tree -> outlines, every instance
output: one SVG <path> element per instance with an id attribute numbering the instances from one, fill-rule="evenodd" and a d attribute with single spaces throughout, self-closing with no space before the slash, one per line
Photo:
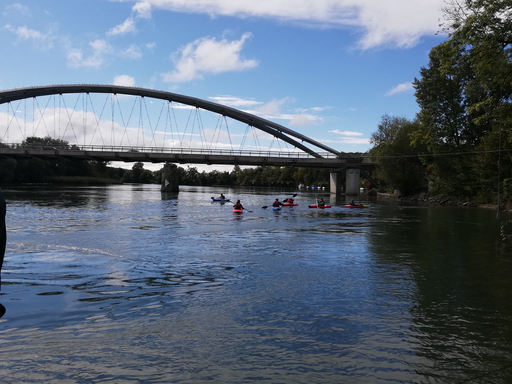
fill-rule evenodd
<path id="1" fill-rule="evenodd" d="M 59 139 L 55 139 L 49 136 L 43 138 L 35 137 L 29 137 L 22 141 L 22 147 L 46 146 L 53 147 L 60 149 L 69 149 L 69 142 L 64 140 Z"/>
<path id="2" fill-rule="evenodd" d="M 381 122 L 378 127 L 378 131 L 371 135 L 370 141 L 374 146 L 370 151 L 370 155 L 375 157 L 378 167 L 378 177 L 386 183 L 390 188 L 399 190 L 406 195 L 425 187 L 425 169 L 419 156 L 420 152 L 425 149 L 413 144 L 411 139 L 412 135 L 418 131 L 420 123 L 417 119 L 411 121 L 403 117 L 393 117 L 388 115 L 384 115 Z"/>
<path id="3" fill-rule="evenodd" d="M 445 9 L 445 21 L 442 28 L 448 32 L 449 40 L 432 49 L 428 68 L 421 68 L 421 80 L 415 79 L 416 96 L 421 109 L 419 117 L 422 127 L 414 139 L 416 143 L 426 143 L 433 156 L 428 161 L 434 171 L 437 187 L 440 192 L 478 196 L 487 196 L 490 191 L 496 192 L 496 181 L 500 181 L 496 171 L 497 163 L 503 174 L 512 173 L 512 159 L 508 152 L 512 145 L 512 109 L 511 105 L 512 83 L 512 2 L 508 0 L 452 0 Z M 478 155 L 459 155 L 472 152 Z"/>
<path id="4" fill-rule="evenodd" d="M 136 162 L 132 167 L 131 174 L 130 178 L 132 183 L 138 183 L 142 182 L 142 177 L 144 170 L 144 164 L 141 162 Z"/>

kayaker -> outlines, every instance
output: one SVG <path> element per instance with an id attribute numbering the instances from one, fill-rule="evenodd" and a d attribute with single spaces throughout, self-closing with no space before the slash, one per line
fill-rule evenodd
<path id="1" fill-rule="evenodd" d="M 277 198 L 276 199 L 273 204 L 273 207 L 278 207 L 282 205 L 283 205 Z"/>
<path id="2" fill-rule="evenodd" d="M 293 198 L 289 198 L 288 201 L 289 204 L 293 204 L 294 203 L 294 199 Z"/>
<path id="3" fill-rule="evenodd" d="M 321 207 L 325 206 L 325 202 L 321 197 L 321 199 L 317 201 L 317 205 L 320 207 Z"/>
<path id="4" fill-rule="evenodd" d="M 221 192 L 220 197 L 220 199 L 225 199 L 225 197 Z"/>
<path id="5" fill-rule="evenodd" d="M 355 203 L 354 200 L 350 200 L 352 201 L 349 203 L 351 206 L 356 206 L 359 205 Z"/>
<path id="6" fill-rule="evenodd" d="M 241 200 L 236 200 L 238 201 L 234 204 L 233 208 L 239 210 L 243 210 L 244 208 L 240 201 Z"/>

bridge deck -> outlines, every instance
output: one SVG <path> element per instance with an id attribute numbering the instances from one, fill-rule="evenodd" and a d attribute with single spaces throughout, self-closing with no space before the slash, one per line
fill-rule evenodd
<path id="1" fill-rule="evenodd" d="M 357 166 L 362 164 L 373 165 L 369 158 L 360 154 L 343 154 L 337 157 L 330 154 L 325 154 L 326 158 L 316 158 L 300 152 L 284 153 L 269 151 L 226 151 L 214 150 L 152 149 L 142 148 L 138 149 L 128 148 L 99 149 L 94 147 L 73 149 L 61 149 L 52 147 L 20 148 L 10 148 L 0 147 L 0 157 L 13 159 L 27 158 L 81 160 L 136 162 L 199 164 L 226 164 L 250 166 L 266 165 L 271 166 L 287 166 L 317 168 L 344 168 L 348 166 Z"/>

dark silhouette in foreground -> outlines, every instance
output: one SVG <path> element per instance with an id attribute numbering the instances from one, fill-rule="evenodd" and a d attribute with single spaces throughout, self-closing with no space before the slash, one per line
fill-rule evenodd
<path id="1" fill-rule="evenodd" d="M 1 288 L 1 270 L 3 263 L 5 253 L 6 243 L 6 228 L 5 224 L 6 208 L 6 203 L 5 199 L 1 190 L 0 191 L 0 290 Z M 4 306 L 0 303 L 0 318 L 5 314 L 6 310 Z"/>

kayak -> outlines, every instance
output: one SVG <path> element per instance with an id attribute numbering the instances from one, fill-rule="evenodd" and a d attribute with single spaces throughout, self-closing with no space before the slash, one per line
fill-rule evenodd
<path id="1" fill-rule="evenodd" d="M 230 199 L 226 199 L 218 198 L 211 197 L 212 201 L 217 202 L 230 202 Z"/>
<path id="2" fill-rule="evenodd" d="M 291 203 L 285 202 L 287 203 L 283 203 L 283 206 L 298 206 L 298 204 L 296 203 Z"/>
<path id="3" fill-rule="evenodd" d="M 349 205 L 345 205 L 342 207 L 351 208 L 367 208 L 368 206 L 361 204 L 356 205 L 352 205 L 348 204 Z"/>
<path id="4" fill-rule="evenodd" d="M 281 206 L 273 207 L 275 206 L 271 207 L 274 209 L 272 210 L 280 210 L 283 208 Z"/>
<path id="5" fill-rule="evenodd" d="M 325 205 L 321 206 L 315 205 L 308 205 L 309 208 L 321 208 L 319 209 L 327 208 L 331 208 L 331 205 Z"/>
<path id="6" fill-rule="evenodd" d="M 233 208 L 233 213 L 243 213 L 243 209 L 237 209 Z"/>

